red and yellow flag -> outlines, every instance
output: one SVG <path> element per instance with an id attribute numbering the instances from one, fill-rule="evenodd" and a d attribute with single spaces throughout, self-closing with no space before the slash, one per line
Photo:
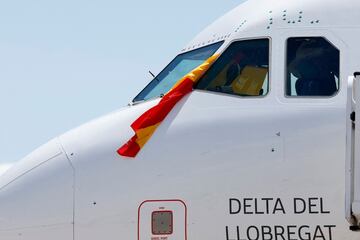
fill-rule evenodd
<path id="1" fill-rule="evenodd" d="M 209 68 L 214 62 L 218 57 L 218 55 L 214 55 L 205 61 L 205 62 L 178 81 L 175 85 L 161 100 L 157 105 L 151 108 L 144 113 L 136 120 L 132 123 L 131 128 L 135 131 L 135 135 L 125 144 L 117 150 L 117 153 L 122 156 L 129 157 L 135 157 L 141 149 L 151 137 L 161 123 L 166 117 L 173 108 L 182 98 L 193 90 L 193 86 L 200 78 Z"/>

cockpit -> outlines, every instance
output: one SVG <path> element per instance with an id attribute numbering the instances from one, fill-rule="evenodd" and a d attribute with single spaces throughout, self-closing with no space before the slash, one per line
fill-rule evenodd
<path id="1" fill-rule="evenodd" d="M 242 96 L 259 96 L 266 95 L 269 90 L 268 78 L 269 70 L 269 39 L 258 39 L 254 40 L 237 41 L 231 44 L 209 70 L 200 80 L 196 86 L 196 89 L 218 92 Z"/>
<path id="2" fill-rule="evenodd" d="M 206 91 L 232 95 L 249 97 L 260 96 L 266 96 L 270 90 L 270 77 L 271 73 L 270 62 L 271 54 L 272 50 L 270 38 L 260 38 L 235 41 L 229 44 L 210 68 L 200 79 L 194 86 L 195 89 Z M 332 96 L 338 91 L 339 87 L 340 51 L 326 39 L 322 37 L 293 37 L 288 39 L 285 44 L 286 50 L 286 56 L 284 62 L 286 67 L 285 78 L 285 91 L 284 95 L 290 97 L 317 97 Z M 201 64 L 207 59 L 217 52 L 224 43 L 222 41 L 187 52 L 179 55 L 135 97 L 134 102 L 143 101 L 163 96 L 183 77 Z"/>

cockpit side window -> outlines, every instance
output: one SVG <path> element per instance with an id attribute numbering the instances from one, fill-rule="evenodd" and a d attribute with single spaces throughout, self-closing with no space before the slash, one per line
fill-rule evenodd
<path id="1" fill-rule="evenodd" d="M 334 96 L 339 89 L 340 51 L 323 37 L 302 37 L 300 38 L 289 38 L 287 41 L 287 68 L 286 95 L 291 97 L 302 96 L 316 97 L 327 96 Z"/>
<path id="2" fill-rule="evenodd" d="M 195 88 L 198 89 L 223 93 L 242 96 L 265 96 L 269 91 L 269 39 L 256 39 L 254 40 L 247 40 L 235 42 L 230 45 L 208 71 L 200 80 Z"/>

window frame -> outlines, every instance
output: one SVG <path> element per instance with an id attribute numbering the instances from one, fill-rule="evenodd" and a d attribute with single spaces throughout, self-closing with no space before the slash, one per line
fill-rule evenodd
<path id="1" fill-rule="evenodd" d="M 174 216 L 173 211 L 167 210 L 160 210 L 158 211 L 153 211 L 151 215 L 151 229 L 152 235 L 156 236 L 173 235 L 174 233 Z M 154 228 L 154 224 L 153 219 L 154 221 L 154 215 L 159 213 L 169 213 L 171 217 L 170 220 L 171 220 L 170 224 L 171 226 L 171 230 L 170 232 L 162 233 L 155 233 Z"/>
<path id="2" fill-rule="evenodd" d="M 341 56 L 342 52 L 340 48 L 325 36 L 323 35 L 307 35 L 309 36 L 303 35 L 293 35 L 295 36 L 290 36 L 285 39 L 284 50 L 284 79 L 283 83 L 284 85 L 283 92 L 285 99 L 330 99 L 335 97 L 341 93 L 342 87 L 341 78 L 342 80 L 341 67 Z M 288 64 L 287 60 L 288 52 L 288 40 L 291 39 L 300 39 L 303 38 L 321 38 L 325 40 L 336 49 L 339 51 L 339 71 L 338 88 L 336 92 L 333 95 L 329 96 L 295 96 L 287 95 L 288 79 L 287 73 L 288 71 Z"/>
<path id="3" fill-rule="evenodd" d="M 222 46 L 223 48 L 219 54 L 220 54 L 218 58 L 213 64 L 214 66 L 219 59 L 220 59 L 223 54 L 233 43 L 245 41 L 258 40 L 262 40 L 267 39 L 269 42 L 269 63 L 268 84 L 268 91 L 265 95 L 251 96 L 244 96 L 233 94 L 226 93 L 222 92 L 211 91 L 202 89 L 197 89 L 196 87 L 198 83 L 194 86 L 194 91 L 196 91 L 213 94 L 216 95 L 232 97 L 251 99 L 263 99 L 269 96 L 272 92 L 272 72 L 273 72 L 272 68 L 273 64 L 272 65 L 273 53 L 273 44 L 272 37 L 270 36 L 256 36 L 258 37 L 238 38 L 234 39 L 230 41 L 225 45 Z M 207 70 L 211 70 L 212 66 Z"/>

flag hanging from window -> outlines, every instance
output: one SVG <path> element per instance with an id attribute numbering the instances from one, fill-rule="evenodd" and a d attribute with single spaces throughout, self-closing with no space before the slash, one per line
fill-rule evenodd
<path id="1" fill-rule="evenodd" d="M 131 128 L 134 130 L 135 134 L 131 139 L 117 150 L 117 153 L 122 156 L 134 158 L 151 137 L 161 123 L 166 117 L 173 108 L 182 98 L 193 90 L 193 86 L 215 61 L 219 55 L 214 55 L 205 61 L 205 62 L 185 76 L 175 84 L 173 88 L 162 98 L 158 104 L 148 110 L 144 113 L 136 120 L 131 124 Z"/>

